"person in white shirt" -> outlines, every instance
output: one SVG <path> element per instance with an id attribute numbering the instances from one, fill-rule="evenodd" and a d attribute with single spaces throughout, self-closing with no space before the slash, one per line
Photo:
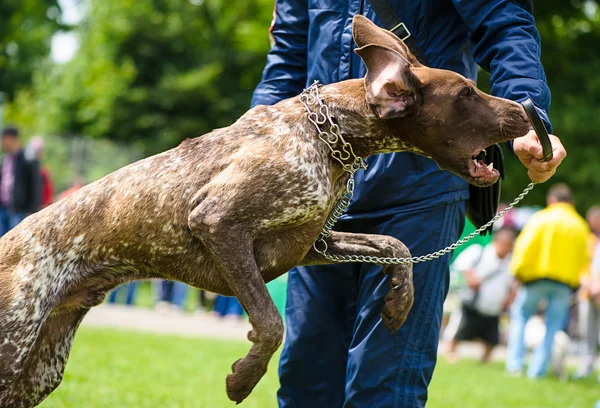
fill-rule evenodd
<path id="1" fill-rule="evenodd" d="M 467 284 L 461 294 L 461 316 L 458 328 L 449 345 L 447 357 L 450 362 L 458 361 L 457 347 L 459 342 L 480 339 L 484 344 L 484 352 L 481 359 L 483 363 L 488 362 L 494 348 L 499 342 L 499 317 L 507 307 L 512 297 L 513 277 L 509 269 L 511 254 L 516 235 L 512 229 L 500 229 L 494 233 L 493 241 L 484 247 L 480 245 L 472 245 L 460 254 L 453 263 L 453 268 L 463 273 Z"/>

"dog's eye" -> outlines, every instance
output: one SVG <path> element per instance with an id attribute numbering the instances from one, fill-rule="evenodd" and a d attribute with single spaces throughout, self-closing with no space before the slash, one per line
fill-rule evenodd
<path id="1" fill-rule="evenodd" d="M 475 90 L 471 87 L 466 87 L 462 89 L 460 93 L 460 97 L 470 97 L 475 95 Z"/>

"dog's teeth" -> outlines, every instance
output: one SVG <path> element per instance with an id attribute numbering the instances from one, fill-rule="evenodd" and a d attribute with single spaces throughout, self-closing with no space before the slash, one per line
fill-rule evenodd
<path id="1" fill-rule="evenodd" d="M 488 170 L 492 171 L 494 167 L 493 166 L 493 162 L 491 163 L 487 166 Z"/>
<path id="2" fill-rule="evenodd" d="M 482 151 L 485 157 L 486 155 L 487 157 L 487 153 L 486 149 L 483 149 Z"/>

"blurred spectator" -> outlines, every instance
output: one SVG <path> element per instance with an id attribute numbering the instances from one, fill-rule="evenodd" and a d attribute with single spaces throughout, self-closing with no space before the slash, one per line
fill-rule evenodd
<path id="1" fill-rule="evenodd" d="M 18 129 L 14 127 L 7 127 L 2 132 L 2 150 L 6 153 L 3 158 L 0 170 L 0 237 L 12 229 L 29 214 L 34 212 L 38 209 L 41 198 L 41 182 L 39 164 L 36 159 L 27 159 L 22 148 Z"/>
<path id="2" fill-rule="evenodd" d="M 58 198 L 59 200 L 64 198 L 70 195 L 84 186 L 85 184 L 84 180 L 82 176 L 78 175 L 74 177 L 73 183 L 71 187 L 61 193 Z"/>
<path id="3" fill-rule="evenodd" d="M 523 369 L 525 352 L 524 335 L 526 323 L 537 311 L 543 301 L 545 301 L 544 322 L 547 328 L 543 340 L 535 349 L 527 372 L 528 378 L 537 378 L 545 375 L 551 354 L 555 334 L 564 327 L 568 314 L 571 295 L 579 285 L 579 278 L 582 270 L 589 258 L 586 247 L 589 229 L 584 219 L 579 215 L 574 207 L 571 191 L 565 184 L 558 184 L 551 187 L 547 195 L 547 207 L 532 216 L 517 239 L 510 267 L 517 278 L 523 285 L 519 290 L 510 311 L 510 324 L 506 364 L 507 372 L 512 375 L 520 375 Z"/>
<path id="4" fill-rule="evenodd" d="M 449 344 L 448 359 L 452 362 L 458 361 L 457 348 L 459 342 L 480 339 L 484 344 L 484 352 L 481 358 L 482 363 L 487 363 L 495 346 L 499 343 L 500 338 L 499 327 L 499 318 L 501 314 L 507 307 L 510 299 L 513 277 L 509 270 L 510 256 L 515 238 L 515 231 L 505 228 L 495 232 L 491 243 L 484 247 L 480 245 L 472 245 L 460 254 L 454 262 L 453 268 L 463 273 L 467 284 L 461 295 L 462 304 L 461 309 L 461 317 L 457 332 Z"/>
<path id="5" fill-rule="evenodd" d="M 584 342 L 583 359 L 575 375 L 576 380 L 590 376 L 594 370 L 594 365 L 599 343 L 598 341 L 600 333 L 600 246 L 598 238 L 600 234 L 600 206 L 593 206 L 588 212 L 586 217 L 591 230 L 590 238 L 588 240 L 588 250 L 592 258 L 591 264 L 586 267 L 580 279 L 581 286 L 579 304 L 579 321 L 580 333 Z"/>
<path id="6" fill-rule="evenodd" d="M 224 317 L 234 319 L 241 319 L 243 313 L 243 309 L 236 297 L 232 297 L 217 295 L 214 306 L 213 311 L 217 316 Z"/>
<path id="7" fill-rule="evenodd" d="M 198 297 L 197 314 L 203 314 L 212 308 L 217 295 L 215 293 L 199 289 L 198 292 Z"/>
<path id="8" fill-rule="evenodd" d="M 163 280 L 159 281 L 158 300 L 156 307 L 157 310 L 163 312 L 175 310 L 178 311 L 183 311 L 187 294 L 189 288 L 188 285 L 177 281 Z"/>
<path id="9" fill-rule="evenodd" d="M 43 164 L 44 143 L 41 137 L 35 136 L 29 142 L 25 154 L 28 159 L 37 159 L 40 164 L 40 172 L 42 187 L 41 202 L 39 208 L 40 210 L 52 204 L 54 199 L 54 186 L 49 168 Z"/>
<path id="10" fill-rule="evenodd" d="M 123 297 L 122 293 L 126 292 L 125 298 L 124 300 L 124 304 L 130 306 L 134 304 L 137 285 L 137 281 L 130 281 L 132 282 L 127 282 L 115 288 L 109 295 L 108 302 L 112 304 L 120 303 L 119 300 Z"/>

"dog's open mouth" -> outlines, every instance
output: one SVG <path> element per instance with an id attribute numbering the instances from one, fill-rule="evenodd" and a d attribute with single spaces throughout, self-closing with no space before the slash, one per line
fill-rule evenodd
<path id="1" fill-rule="evenodd" d="M 494 184 L 500 176 L 500 174 L 498 170 L 494 168 L 494 164 L 490 163 L 488 166 L 484 161 L 487 151 L 483 149 L 471 156 L 471 158 L 468 162 L 468 168 L 471 178 L 470 182 L 475 185 L 482 187 L 488 186 Z"/>

